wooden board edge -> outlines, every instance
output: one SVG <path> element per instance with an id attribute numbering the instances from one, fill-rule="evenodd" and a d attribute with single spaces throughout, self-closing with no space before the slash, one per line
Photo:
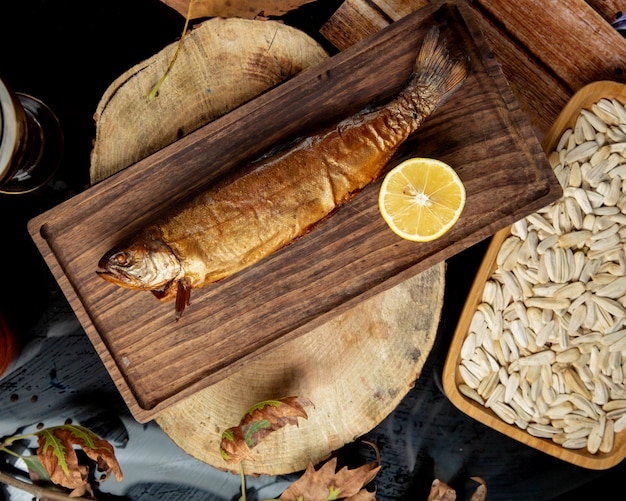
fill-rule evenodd
<path id="1" fill-rule="evenodd" d="M 384 289 L 391 287 L 400 281 L 418 272 L 426 266 L 434 265 L 438 260 L 445 259 L 462 250 L 461 244 L 449 248 L 444 252 L 425 260 L 415 267 L 385 283 L 376 289 L 372 289 L 368 294 L 372 295 Z M 171 401 L 166 399 L 148 410 L 143 408 L 136 402 L 135 398 L 129 397 L 128 388 L 124 388 L 122 394 L 138 421 L 149 420 Z M 76 305 L 75 311 L 79 312 L 79 318 L 93 343 L 95 328 L 91 323 L 87 314 L 77 297 L 75 301 L 70 300 L 71 305 Z M 68 298 L 74 295 L 74 289 L 63 273 L 59 262 L 53 259 L 48 265 L 55 270 L 55 275 L 60 273 L 63 277 L 63 290 Z M 102 358 L 106 366 L 116 375 L 121 374 L 116 364 L 107 352 L 107 356 Z M 484 239 L 484 235 L 477 234 L 466 240 L 462 245 L 466 247 Z M 511 215 L 498 223 L 498 227 L 491 227 L 488 231 L 496 231 L 500 227 L 514 222 L 510 220 L 515 215 Z M 197 391 L 197 385 L 193 385 L 180 394 L 180 398 Z M 49 243 L 45 242 L 36 242 L 40 249 L 45 248 L 46 254 L 50 253 Z M 305 330 L 309 330 L 314 326 L 308 324 L 299 330 L 294 330 L 293 334 L 298 335 Z M 104 345 L 98 336 L 96 348 L 101 356 Z M 333 314 L 337 314 L 351 306 L 351 302 L 347 302 Z M 40 224 L 39 228 L 33 231 L 37 237 L 41 237 L 41 228 L 43 224 Z M 545 199 L 541 199 L 538 204 L 546 205 L 550 201 L 543 203 Z M 315 322 L 324 322 L 326 317 L 321 317 Z M 40 219 L 35 219 L 33 224 L 37 224 Z M 271 349 L 272 345 L 268 345 L 267 349 Z M 362 301 L 363 296 L 357 298 Z M 441 2 L 442 4 L 454 2 Z M 203 381 L 202 386 L 207 385 Z M 245 363 L 245 359 L 240 362 Z"/>
<path id="2" fill-rule="evenodd" d="M 95 350 L 132 414 L 138 422 L 145 423 L 153 419 L 153 412 L 144 410 L 136 400 L 130 386 L 120 370 L 115 360 L 95 328 L 85 308 L 70 281 L 64 272 L 61 264 L 56 258 L 42 234 L 44 228 L 46 217 L 45 213 L 28 220 L 27 229 L 34 243 L 51 272 Z M 120 384 L 121 380 L 125 384 Z"/>

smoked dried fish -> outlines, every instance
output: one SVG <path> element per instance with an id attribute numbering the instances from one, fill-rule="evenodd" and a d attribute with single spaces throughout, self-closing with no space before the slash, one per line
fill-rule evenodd
<path id="1" fill-rule="evenodd" d="M 462 84 L 468 72 L 466 61 L 450 59 L 444 44 L 439 44 L 437 27 L 427 32 L 416 60 L 414 70 L 405 87 L 395 99 L 373 110 L 365 110 L 274 155 L 262 158 L 233 180 L 208 190 L 154 224 L 150 225 L 128 242 L 110 250 L 100 259 L 98 273 L 103 279 L 125 288 L 151 291 L 160 300 L 176 299 L 176 319 L 189 302 L 191 290 L 226 278 L 259 261 L 292 242 L 378 177 L 399 146 Z"/>

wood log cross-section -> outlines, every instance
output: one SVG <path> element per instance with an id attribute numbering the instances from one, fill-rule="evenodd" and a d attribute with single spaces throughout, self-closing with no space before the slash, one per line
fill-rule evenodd
<path id="1" fill-rule="evenodd" d="M 314 406 L 305 408 L 309 419 L 300 419 L 298 426 L 288 426 L 273 433 L 251 451 L 255 460 L 245 462 L 245 474 L 285 474 L 306 469 L 309 461 L 316 465 L 338 449 L 374 428 L 398 405 L 417 379 L 434 343 L 443 301 L 445 264 L 439 263 L 414 277 L 362 303 L 313 330 L 257 359 L 229 377 L 166 409 L 156 417 L 157 423 L 173 441 L 189 454 L 219 469 L 238 472 L 239 464 L 227 464 L 220 455 L 219 447 L 223 430 L 238 424 L 241 417 L 248 408 L 260 401 L 292 395 L 307 397 Z"/>
<path id="2" fill-rule="evenodd" d="M 125 72 L 110 85 L 101 99 L 95 112 L 96 136 L 91 155 L 90 175 L 91 183 L 96 183 L 168 145 L 311 66 L 329 57 L 318 43 L 301 31 L 279 22 L 250 20 L 231 18 L 214 18 L 200 24 L 185 36 L 180 53 L 154 99 L 148 100 L 148 93 L 165 73 L 178 45 L 174 43 Z"/>

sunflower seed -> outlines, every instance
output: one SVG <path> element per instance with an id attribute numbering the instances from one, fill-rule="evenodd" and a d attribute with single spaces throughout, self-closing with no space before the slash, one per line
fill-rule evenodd
<path id="1" fill-rule="evenodd" d="M 615 112 L 619 118 L 619 123 L 621 124 L 625 124 L 626 122 L 626 109 L 622 103 L 618 100 L 614 98 L 612 100 L 611 98 L 611 103 Z"/>
<path id="2" fill-rule="evenodd" d="M 586 109 L 581 109 L 581 115 L 585 117 L 596 131 L 602 133 L 606 132 L 607 128 L 607 124 L 599 117 L 592 112 Z"/>
<path id="3" fill-rule="evenodd" d="M 475 375 L 464 365 L 459 365 L 458 369 L 462 379 L 466 385 L 475 390 L 480 385 L 480 379 Z"/>
<path id="4" fill-rule="evenodd" d="M 459 384 L 458 388 L 461 393 L 475 401 L 481 405 L 484 405 L 485 402 L 483 398 L 479 395 L 477 391 L 466 384 Z"/>
<path id="5" fill-rule="evenodd" d="M 562 447 L 568 449 L 581 449 L 587 446 L 587 437 L 577 437 L 575 438 L 568 438 L 562 443 Z"/>
<path id="6" fill-rule="evenodd" d="M 467 359 L 471 358 L 472 354 L 473 354 L 476 347 L 476 336 L 475 332 L 470 332 L 463 342 L 461 349 L 461 356 L 463 359 Z"/>
<path id="7" fill-rule="evenodd" d="M 497 401 L 493 403 L 491 408 L 493 411 L 495 413 L 505 422 L 509 424 L 514 424 L 517 418 L 517 414 L 511 407 L 501 401 Z"/>
<path id="8" fill-rule="evenodd" d="M 594 153 L 599 149 L 598 143 L 594 140 L 590 141 L 586 141 L 576 146 L 568 151 L 564 159 L 566 163 L 585 161 L 589 160 Z"/>
<path id="9" fill-rule="evenodd" d="M 601 443 L 599 449 L 600 452 L 607 453 L 613 451 L 615 430 L 614 427 L 614 420 L 607 419 L 605 426 L 604 432 Z"/>
<path id="10" fill-rule="evenodd" d="M 602 442 L 605 430 L 606 420 L 606 416 L 600 416 L 598 423 L 591 429 L 588 437 L 587 444 L 587 450 L 592 454 L 596 454 L 598 451 Z"/>
<path id="11" fill-rule="evenodd" d="M 605 98 L 601 98 L 598 102 L 593 104 L 590 110 L 603 121 L 607 124 L 612 125 L 620 125 L 620 118 L 619 114 L 611 100 Z"/>
<path id="12" fill-rule="evenodd" d="M 464 379 L 463 391 L 480 404 L 491 408 L 500 419 L 526 430 L 530 435 L 548 439 L 567 448 L 585 449 L 591 454 L 612 451 L 615 435 L 626 428 L 626 287 L 626 106 L 617 100 L 601 99 L 587 110 L 582 110 L 573 127 L 562 134 L 554 151 L 547 157 L 563 189 L 563 197 L 512 225 L 511 234 L 503 243 L 496 257 L 496 269 L 486 284 L 463 345 L 459 374 Z"/>
<path id="13" fill-rule="evenodd" d="M 614 421 L 614 433 L 618 433 L 626 429 L 626 413 L 622 416 Z"/>

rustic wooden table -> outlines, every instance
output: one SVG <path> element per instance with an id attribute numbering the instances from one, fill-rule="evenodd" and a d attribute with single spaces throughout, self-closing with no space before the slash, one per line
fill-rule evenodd
<path id="1" fill-rule="evenodd" d="M 0 45 L 3 49 L 0 71 L 13 89 L 39 97 L 57 113 L 65 134 L 65 157 L 57 177 L 44 189 L 30 195 L 0 198 L 3 279 L 0 302 L 23 334 L 24 350 L 14 370 L 0 379 L 0 437 L 43 425 L 59 424 L 68 419 L 89 426 L 116 445 L 125 477 L 121 485 L 108 480 L 102 488 L 119 499 L 133 500 L 170 499 L 226 500 L 237 499 L 239 479 L 185 455 L 153 422 L 143 426 L 133 420 L 106 371 L 28 235 L 25 222 L 88 186 L 89 153 L 94 135 L 92 114 L 107 85 L 132 65 L 148 57 L 180 35 L 181 18 L 157 0 L 114 1 L 82 4 L 80 10 L 70 1 L 29 0 L 0 7 Z M 448 260 L 443 314 L 436 343 L 416 385 L 388 418 L 364 437 L 380 446 L 383 468 L 376 481 L 380 500 L 425 500 L 432 478 L 439 478 L 457 488 L 458 499 L 468 499 L 475 485 L 469 478 L 478 475 L 486 480 L 491 500 L 560 500 L 577 493 L 602 498 L 626 471 L 623 463 L 607 471 L 592 471 L 576 467 L 536 451 L 507 438 L 460 413 L 444 396 L 440 383 L 446 352 L 461 308 L 486 247 L 483 241 Z M 600 78 L 626 82 L 626 41 L 609 24 L 626 6 L 626 2 L 563 0 L 559 2 L 481 0 L 469 1 L 519 102 L 540 140 L 569 97 L 583 85 Z M 334 49 L 324 38 L 351 45 L 355 40 L 340 41 L 342 20 L 358 21 L 365 35 L 382 19 L 387 23 L 403 13 L 398 6 L 409 9 L 426 2 L 319 1 L 289 20 Z M 278 495 L 290 477 L 262 477 L 250 481 L 259 500 Z M 369 457 L 369 449 L 356 443 L 341 450 L 344 458 Z M 32 497 L 0 486 L 0 499 L 25 500 Z"/>

